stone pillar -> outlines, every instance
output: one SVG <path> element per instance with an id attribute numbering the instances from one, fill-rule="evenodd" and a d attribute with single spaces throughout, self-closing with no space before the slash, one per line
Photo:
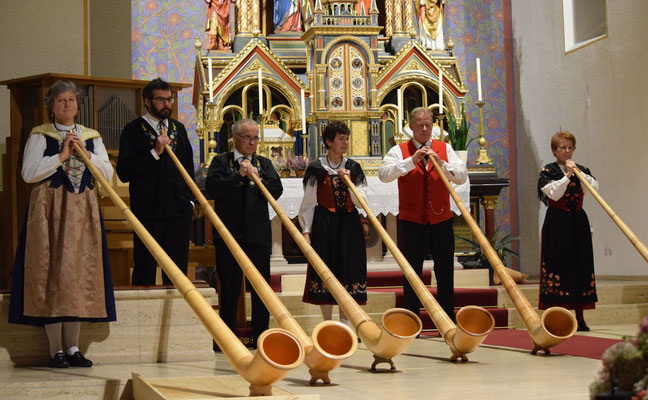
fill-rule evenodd
<path id="1" fill-rule="evenodd" d="M 279 217 L 275 216 L 271 221 L 272 242 L 271 249 L 271 264 L 287 264 L 287 261 L 283 255 L 282 227 L 281 221 Z"/>

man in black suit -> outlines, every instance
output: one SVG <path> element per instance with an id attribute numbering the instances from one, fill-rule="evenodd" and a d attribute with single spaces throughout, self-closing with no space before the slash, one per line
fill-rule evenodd
<path id="1" fill-rule="evenodd" d="M 186 274 L 187 268 L 189 241 L 194 202 L 193 195 L 173 162 L 165 151 L 165 144 L 170 146 L 190 176 L 194 176 L 193 153 L 184 124 L 169 117 L 174 99 L 171 86 L 159 78 L 152 81 L 144 87 L 142 94 L 147 112 L 142 116 L 128 123 L 121 133 L 119 155 L 116 171 L 121 181 L 129 183 L 130 207 L 135 215 L 181 270 Z M 132 278 L 132 285 L 155 285 L 157 263 L 136 234 L 134 234 L 134 266 Z M 171 284 L 169 278 L 163 273 L 163 284 Z"/>
<path id="2" fill-rule="evenodd" d="M 256 122 L 250 119 L 244 119 L 235 123 L 232 129 L 232 136 L 235 148 L 233 152 L 222 153 L 215 157 L 210 164 L 206 180 L 206 190 L 214 201 L 215 211 L 267 282 L 270 281 L 271 230 L 267 201 L 250 176 L 257 175 L 275 199 L 281 196 L 283 189 L 280 178 L 269 159 L 255 154 L 259 139 L 259 130 Z M 221 294 L 220 315 L 224 322 L 235 332 L 238 300 L 241 291 L 242 271 L 221 238 L 216 235 L 215 240 L 217 272 L 221 283 Z M 269 313 L 255 291 L 252 289 L 252 335 L 255 343 L 260 334 L 269 327 Z"/>

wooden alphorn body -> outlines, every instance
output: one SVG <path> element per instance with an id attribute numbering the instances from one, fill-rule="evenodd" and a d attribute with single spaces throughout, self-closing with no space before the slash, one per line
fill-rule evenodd
<path id="1" fill-rule="evenodd" d="M 204 213 L 210 220 L 259 296 L 268 310 L 280 327 L 292 333 L 299 341 L 304 349 L 305 355 L 304 363 L 308 366 L 311 377 L 310 383 L 314 384 L 319 378 L 327 384 L 331 383 L 327 373 L 338 366 L 355 352 L 357 348 L 357 341 L 354 332 L 343 323 L 334 321 L 325 321 L 319 324 L 314 328 L 312 341 L 261 275 L 235 239 L 209 204 L 207 200 L 169 146 L 165 145 L 166 150 L 201 206 Z"/>
<path id="2" fill-rule="evenodd" d="M 587 181 L 584 177 L 582 172 L 576 166 L 573 170 L 575 174 L 581 182 L 598 202 L 615 223 L 638 251 L 644 259 L 648 262 L 648 249 L 645 245 L 623 221 L 607 203 L 602 197 Z"/>
<path id="3" fill-rule="evenodd" d="M 226 356 L 238 374 L 250 383 L 250 396 L 271 395 L 272 391 L 272 384 L 280 380 L 289 372 L 300 365 L 304 359 L 304 351 L 298 339 L 291 333 L 282 329 L 268 329 L 261 334 L 257 343 L 258 349 L 254 355 L 247 349 L 227 326 L 212 307 L 154 239 L 87 157 L 78 144 L 74 143 L 75 150 L 97 180 L 104 188 L 115 205 L 119 208 L 123 215 L 192 309 Z"/>
<path id="4" fill-rule="evenodd" d="M 550 347 L 560 343 L 574 334 L 577 328 L 577 322 L 574 316 L 567 310 L 561 307 L 552 307 L 544 311 L 541 317 L 536 312 L 514 281 L 492 247 L 488 240 L 472 217 L 444 174 L 435 158 L 430 155 L 429 160 L 433 163 L 450 194 L 456 203 L 472 232 L 476 236 L 481 247 L 499 278 L 523 319 L 534 344 L 534 348 L 531 353 L 536 354 L 538 350 L 543 350 L 546 355 L 550 353 Z"/>
<path id="5" fill-rule="evenodd" d="M 415 272 L 398 247 L 375 216 L 348 176 L 344 175 L 342 179 L 361 205 L 385 244 L 396 260 L 404 275 L 412 287 L 451 350 L 452 354 L 449 360 L 454 361 L 459 358 L 468 361 L 466 354 L 471 352 L 480 345 L 489 333 L 493 330 L 495 323 L 493 316 L 484 308 L 476 306 L 467 306 L 458 311 L 456 316 L 457 324 L 452 321 L 429 291 L 421 279 Z"/>
<path id="6" fill-rule="evenodd" d="M 366 346 L 374 355 L 374 361 L 370 370 L 375 370 L 376 365 L 382 362 L 390 363 L 392 370 L 396 369 L 391 359 L 406 349 L 421 331 L 422 325 L 420 318 L 409 310 L 398 308 L 391 309 L 385 312 L 382 317 L 382 329 L 375 323 L 339 282 L 332 272 L 306 240 L 256 175 L 252 175 L 252 179 L 262 192 L 281 220 L 284 225 L 330 292 L 355 328 L 358 335 Z"/>

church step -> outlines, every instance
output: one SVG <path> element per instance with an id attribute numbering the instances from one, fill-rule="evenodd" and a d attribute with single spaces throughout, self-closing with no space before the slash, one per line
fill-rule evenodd
<path id="1" fill-rule="evenodd" d="M 609 304 L 637 304 L 648 303 L 648 282 L 616 281 L 609 281 L 605 279 L 598 279 L 597 284 L 597 291 L 598 299 L 597 306 Z M 519 285 L 521 291 L 533 307 L 538 307 L 539 291 L 539 283 Z M 514 308 L 514 305 L 507 293 L 505 288 L 501 286 L 496 286 L 499 293 L 498 300 L 498 306 L 506 308 Z"/>
<path id="2" fill-rule="evenodd" d="M 584 317 L 588 325 L 610 325 L 633 324 L 639 324 L 648 312 L 648 303 L 639 303 L 641 304 L 599 305 L 598 303 L 595 310 L 584 310 Z M 509 322 L 511 325 L 522 329 L 526 327 L 522 318 L 515 308 L 509 308 Z M 536 311 L 540 316 L 543 311 L 538 311 L 536 307 Z"/>

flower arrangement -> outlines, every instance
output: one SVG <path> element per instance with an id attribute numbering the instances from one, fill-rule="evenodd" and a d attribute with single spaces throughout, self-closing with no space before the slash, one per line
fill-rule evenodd
<path id="1" fill-rule="evenodd" d="M 286 159 L 285 159 L 279 154 L 275 156 L 271 158 L 271 159 L 273 166 L 278 173 L 282 178 L 286 178 L 290 176 L 290 169 L 288 166 Z"/>
<path id="2" fill-rule="evenodd" d="M 286 163 L 289 169 L 297 171 L 300 170 L 306 170 L 309 164 L 307 159 L 306 159 L 302 156 L 295 156 L 297 157 L 292 157 L 287 159 Z"/>
<path id="3" fill-rule="evenodd" d="M 601 396 L 607 396 L 624 395 L 634 400 L 648 400 L 648 316 L 645 316 L 639 326 L 639 332 L 636 338 L 625 338 L 624 342 L 618 343 L 607 349 L 602 356 L 603 366 L 594 382 L 590 386 L 590 395 L 593 400 Z"/>

